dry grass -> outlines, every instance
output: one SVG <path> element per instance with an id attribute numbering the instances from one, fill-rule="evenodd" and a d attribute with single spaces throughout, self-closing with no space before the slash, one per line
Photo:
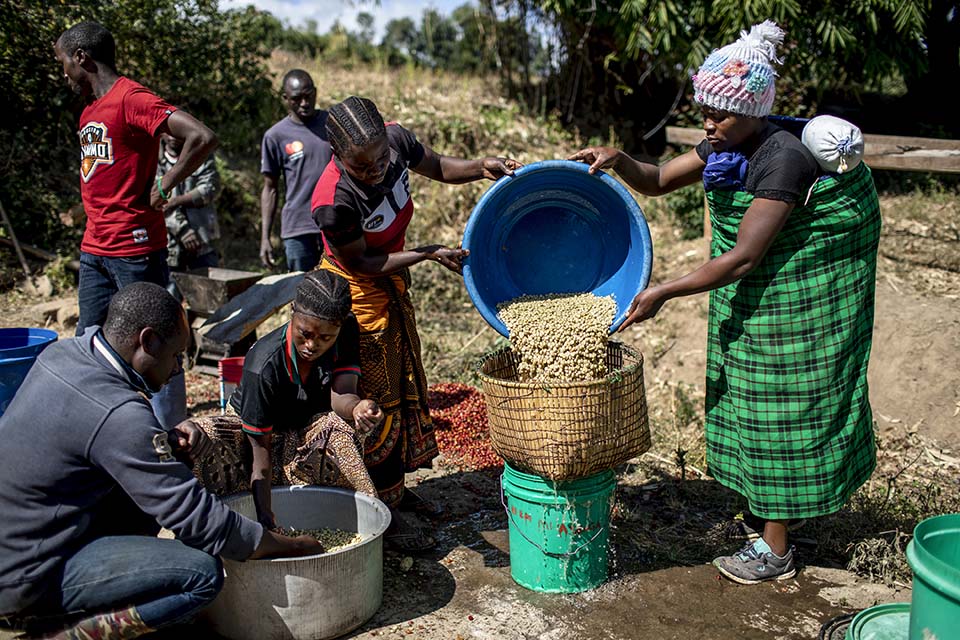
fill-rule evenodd
<path id="1" fill-rule="evenodd" d="M 705 473 L 702 423 L 703 397 L 685 383 L 663 384 L 647 388 L 654 448 L 621 470 L 613 539 L 622 557 L 636 558 L 653 567 L 709 562 L 715 555 L 731 553 L 744 542 L 732 536 L 735 522 L 748 510 L 744 499 L 720 486 Z M 802 563 L 842 567 L 871 580 L 893 586 L 910 586 L 911 572 L 904 553 L 915 526 L 924 519 L 939 514 L 960 512 L 960 459 L 917 434 L 914 428 L 905 427 L 878 441 L 877 468 L 873 475 L 840 512 L 809 521 L 795 533 L 792 542 L 800 548 Z"/>

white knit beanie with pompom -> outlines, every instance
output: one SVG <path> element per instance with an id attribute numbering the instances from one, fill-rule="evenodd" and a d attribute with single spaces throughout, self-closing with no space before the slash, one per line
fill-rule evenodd
<path id="1" fill-rule="evenodd" d="M 749 32 L 741 31 L 741 37 L 734 43 L 713 51 L 693 77 L 694 99 L 697 103 L 719 110 L 741 115 L 756 117 L 766 117 L 771 111 L 776 92 L 774 65 L 783 63 L 777 56 L 777 47 L 783 43 L 784 31 L 773 22 L 769 20 L 752 27 Z"/>

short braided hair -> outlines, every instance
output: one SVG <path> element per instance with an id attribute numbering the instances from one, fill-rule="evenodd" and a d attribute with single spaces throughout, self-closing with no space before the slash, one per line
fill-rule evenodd
<path id="1" fill-rule="evenodd" d="M 294 303 L 294 311 L 326 320 L 336 322 L 341 322 L 350 314 L 352 301 L 349 284 L 346 279 L 339 275 L 323 269 L 319 269 L 307 273 L 298 286 Z"/>
<path id="2" fill-rule="evenodd" d="M 116 44 L 111 32 L 102 25 L 93 21 L 85 21 L 72 26 L 61 34 L 57 41 L 62 51 L 71 57 L 78 49 L 82 49 L 89 56 L 99 63 L 106 65 L 115 71 L 116 67 Z"/>
<path id="3" fill-rule="evenodd" d="M 386 135 L 386 128 L 382 117 L 375 104 L 369 99 L 355 96 L 351 96 L 342 102 L 332 106 L 328 111 L 326 126 L 329 141 L 335 154 L 339 157 L 352 146 L 364 147 Z"/>

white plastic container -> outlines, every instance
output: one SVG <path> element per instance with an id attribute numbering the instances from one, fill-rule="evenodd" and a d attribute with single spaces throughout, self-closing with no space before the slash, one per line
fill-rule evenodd
<path id="1" fill-rule="evenodd" d="M 272 491 L 272 509 L 281 526 L 302 529 L 332 528 L 363 534 L 362 542 L 332 553 L 304 557 L 240 562 L 224 560 L 226 577 L 223 589 L 213 604 L 201 613 L 201 619 L 217 633 L 232 640 L 323 640 L 338 637 L 360 626 L 379 609 L 382 599 L 383 565 L 383 535 L 391 520 L 388 508 L 378 499 L 346 489 L 314 486 L 275 487 Z M 225 498 L 225 502 L 234 510 L 248 517 L 256 517 L 252 496 L 247 492 Z"/>

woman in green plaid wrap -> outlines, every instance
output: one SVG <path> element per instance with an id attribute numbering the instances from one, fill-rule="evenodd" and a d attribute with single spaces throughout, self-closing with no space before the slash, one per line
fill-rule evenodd
<path id="1" fill-rule="evenodd" d="M 701 105 L 706 139 L 694 149 L 660 166 L 638 162 L 616 149 L 593 146 L 570 157 L 591 164 L 590 172 L 611 167 L 631 186 L 645 195 L 661 195 L 702 180 L 709 204 L 712 229 L 711 260 L 686 276 L 648 288 L 635 298 L 623 327 L 653 317 L 670 298 L 710 291 L 705 424 L 708 470 L 720 483 L 744 495 L 753 514 L 765 520 L 762 537 L 732 555 L 715 559 L 715 565 L 729 578 L 745 584 L 794 576 L 793 550 L 788 544 L 787 521 L 836 512 L 873 471 L 875 460 L 871 413 L 868 401 L 867 368 L 872 336 L 876 258 L 880 227 L 879 203 L 871 174 L 848 141 L 832 161 L 821 153 L 815 158 L 796 136 L 767 120 L 774 97 L 772 63 L 784 33 L 770 21 L 755 27 L 736 43 L 712 52 L 694 78 L 695 100 Z"/>

